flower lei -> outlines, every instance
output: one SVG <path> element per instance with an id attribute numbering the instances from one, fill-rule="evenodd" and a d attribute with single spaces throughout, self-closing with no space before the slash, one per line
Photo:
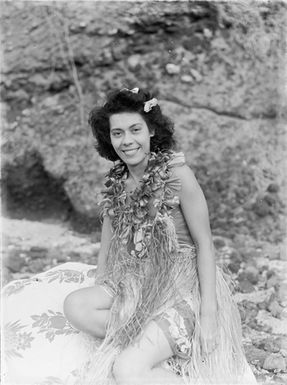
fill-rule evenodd
<path id="1" fill-rule="evenodd" d="M 114 166 L 106 176 L 107 180 L 105 184 L 104 198 L 101 204 L 103 207 L 103 215 L 109 215 L 112 220 L 112 226 L 116 233 L 115 235 L 119 236 L 123 245 L 127 246 L 129 252 L 131 256 L 143 259 L 148 256 L 147 248 L 153 229 L 155 223 L 164 225 L 164 221 L 170 214 L 172 209 L 179 203 L 178 196 L 174 196 L 174 192 L 168 182 L 171 175 L 169 164 L 170 160 L 174 157 L 175 153 L 169 150 L 163 152 L 151 153 L 146 170 L 139 186 L 131 193 L 127 193 L 125 189 L 125 184 L 128 174 L 127 166 L 121 161 Z"/>

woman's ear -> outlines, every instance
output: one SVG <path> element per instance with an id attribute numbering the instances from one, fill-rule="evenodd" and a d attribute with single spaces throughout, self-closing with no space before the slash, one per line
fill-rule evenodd
<path id="1" fill-rule="evenodd" d="M 154 130 L 150 132 L 150 137 L 153 137 L 155 135 Z"/>

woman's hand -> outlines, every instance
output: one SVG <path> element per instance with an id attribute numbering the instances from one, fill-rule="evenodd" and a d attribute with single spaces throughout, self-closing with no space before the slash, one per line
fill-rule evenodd
<path id="1" fill-rule="evenodd" d="M 204 358 L 211 353 L 217 348 L 218 344 L 218 329 L 217 312 L 203 312 L 205 313 L 201 313 L 200 317 L 201 337 L 200 335 L 201 349 L 202 357 Z"/>

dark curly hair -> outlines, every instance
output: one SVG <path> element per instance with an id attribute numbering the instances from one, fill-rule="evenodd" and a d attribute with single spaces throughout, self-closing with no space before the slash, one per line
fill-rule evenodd
<path id="1" fill-rule="evenodd" d="M 116 90 L 108 94 L 106 103 L 101 107 L 95 107 L 90 111 L 88 122 L 92 129 L 93 136 L 95 137 L 97 142 L 95 146 L 100 155 L 105 158 L 112 161 L 118 160 L 119 158 L 111 143 L 110 134 L 110 128 L 109 117 L 113 114 L 124 112 L 137 112 L 143 117 L 150 131 L 155 133 L 151 138 L 151 151 L 157 152 L 174 148 L 175 140 L 173 135 L 174 131 L 174 124 L 169 118 L 162 114 L 160 107 L 158 105 L 153 107 L 149 112 L 144 112 L 144 103 L 153 98 L 153 95 L 148 91 L 141 89 L 136 93 L 126 89 Z"/>

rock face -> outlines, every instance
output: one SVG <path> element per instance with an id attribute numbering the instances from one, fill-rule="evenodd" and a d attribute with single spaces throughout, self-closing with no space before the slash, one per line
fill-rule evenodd
<path id="1" fill-rule="evenodd" d="M 62 220 L 76 219 L 94 226 L 99 225 L 97 205 L 104 175 L 110 164 L 97 155 L 87 122 L 88 112 L 94 104 L 101 104 L 106 92 L 116 87 L 149 87 L 155 92 L 164 111 L 175 120 L 178 148 L 186 153 L 187 161 L 195 171 L 209 203 L 212 227 L 218 236 L 226 234 L 233 238 L 240 233 L 264 237 L 276 242 L 282 238 L 280 219 L 283 215 L 282 197 L 284 193 L 283 177 L 278 170 L 282 169 L 282 154 L 284 129 L 282 121 L 286 113 L 283 101 L 284 46 L 283 21 L 286 14 L 286 6 L 280 3 L 268 4 L 253 3 L 249 5 L 203 2 L 155 2 L 151 8 L 142 2 L 90 2 L 48 5 L 39 3 L 10 2 L 3 5 L 1 20 L 5 42 L 3 74 L 1 86 L 2 106 L 6 119 L 3 135 L 3 189 L 7 214 L 19 218 L 50 217 L 51 213 Z"/>

